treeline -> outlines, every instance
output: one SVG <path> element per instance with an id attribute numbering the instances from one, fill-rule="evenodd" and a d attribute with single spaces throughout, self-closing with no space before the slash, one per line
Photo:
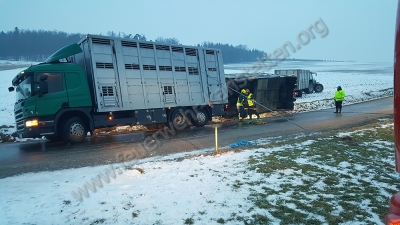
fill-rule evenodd
<path id="1" fill-rule="evenodd" d="M 241 45 L 235 46 L 219 43 L 205 42 L 202 44 L 197 46 L 202 47 L 204 47 L 221 49 L 222 51 L 224 64 L 232 63 L 249 62 L 253 62 L 257 60 L 257 58 L 262 58 L 264 53 L 263 51 L 258 50 L 254 49 L 250 50 L 246 45 Z"/>
<path id="2" fill-rule="evenodd" d="M 2 31 L 0 33 L 0 59 L 7 60 L 13 60 L 20 61 L 18 60 L 35 61 L 42 61 L 57 50 L 66 45 L 79 41 L 83 36 L 82 34 L 70 34 L 63 32 L 58 31 L 30 30 L 20 30 L 16 27 L 14 31 L 10 31 L 6 32 Z"/>
<path id="3" fill-rule="evenodd" d="M 21 30 L 17 27 L 12 31 L 0 31 L 0 60 L 14 60 L 18 61 L 22 60 L 31 61 L 36 61 L 40 62 L 45 60 L 46 58 L 59 49 L 67 45 L 77 42 L 83 38 L 86 34 L 70 34 L 65 32 L 59 31 L 31 30 Z M 217 48 L 222 50 L 224 63 L 254 62 L 259 57 L 263 57 L 263 52 L 255 49 L 249 50 L 246 45 L 242 45 L 234 46 L 226 44 L 207 42 L 197 45 L 203 47 Z M 121 32 L 116 33 L 111 31 L 105 35 L 109 36 L 125 38 L 136 40 L 152 41 L 147 39 L 144 34 L 136 34 L 134 35 Z M 170 38 L 158 37 L 153 41 L 158 42 L 172 44 L 180 44 L 178 39 L 174 38 Z"/>

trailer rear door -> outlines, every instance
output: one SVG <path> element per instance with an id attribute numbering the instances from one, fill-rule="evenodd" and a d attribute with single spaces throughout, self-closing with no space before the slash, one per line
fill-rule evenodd
<path id="1" fill-rule="evenodd" d="M 220 68 L 220 60 L 222 60 L 222 58 L 218 57 L 219 55 L 217 51 L 213 50 L 205 50 L 205 55 L 204 53 L 207 78 L 208 88 L 208 92 L 210 100 L 210 102 L 218 102 L 223 101 L 223 91 L 222 87 L 223 87 L 221 80 L 221 73 L 223 73 L 223 68 Z"/>

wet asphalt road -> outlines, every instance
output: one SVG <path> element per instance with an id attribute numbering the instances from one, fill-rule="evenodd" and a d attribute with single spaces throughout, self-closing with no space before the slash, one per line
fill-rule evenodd
<path id="1" fill-rule="evenodd" d="M 88 137 L 84 143 L 73 145 L 61 143 L 51 143 L 47 141 L 36 141 L 32 142 L 0 144 L 0 178 L 3 178 L 29 172 L 49 171 L 98 165 L 117 163 L 122 159 L 127 160 L 136 156 L 141 158 L 166 155 L 171 153 L 184 152 L 207 148 L 215 148 L 214 135 L 214 125 L 208 125 L 201 128 L 192 127 L 169 135 L 169 140 L 159 134 L 138 132 L 127 134 Z M 245 122 L 239 123 L 234 121 L 221 124 L 218 130 L 219 146 L 226 146 L 236 142 L 240 139 L 247 140 L 297 134 L 308 132 L 317 132 L 332 131 L 344 128 L 367 124 L 382 118 L 393 118 L 393 97 L 343 107 L 343 114 L 333 114 L 334 109 L 288 115 L 284 118 L 277 116 L 263 119 L 268 124 L 262 125 L 250 125 Z M 157 142 L 150 142 L 152 135 L 157 137 Z"/>

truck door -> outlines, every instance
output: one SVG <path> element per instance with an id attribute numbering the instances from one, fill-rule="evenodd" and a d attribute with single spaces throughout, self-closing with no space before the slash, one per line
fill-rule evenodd
<path id="1" fill-rule="evenodd" d="M 35 76 L 35 81 L 38 82 L 40 81 L 40 77 L 47 76 L 47 80 L 46 81 L 48 85 L 48 93 L 40 96 L 36 95 L 36 110 L 37 116 L 51 116 L 56 114 L 58 110 L 62 108 L 69 107 L 68 99 L 64 77 L 64 72 L 37 72 Z"/>
<path id="2" fill-rule="evenodd" d="M 205 50 L 205 58 L 207 77 L 208 89 L 209 97 L 211 102 L 216 101 L 222 101 L 223 99 L 222 84 L 220 79 L 220 75 L 221 71 L 220 72 L 218 57 L 217 53 L 213 50 Z"/>

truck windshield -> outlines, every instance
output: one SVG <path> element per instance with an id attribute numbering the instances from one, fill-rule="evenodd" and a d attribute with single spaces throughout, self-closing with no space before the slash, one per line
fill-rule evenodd
<path id="1" fill-rule="evenodd" d="M 16 91 L 17 95 L 16 96 L 16 100 L 17 102 L 21 100 L 25 100 L 27 98 L 31 96 L 32 90 L 32 76 L 26 76 L 26 78 L 16 87 Z"/>

